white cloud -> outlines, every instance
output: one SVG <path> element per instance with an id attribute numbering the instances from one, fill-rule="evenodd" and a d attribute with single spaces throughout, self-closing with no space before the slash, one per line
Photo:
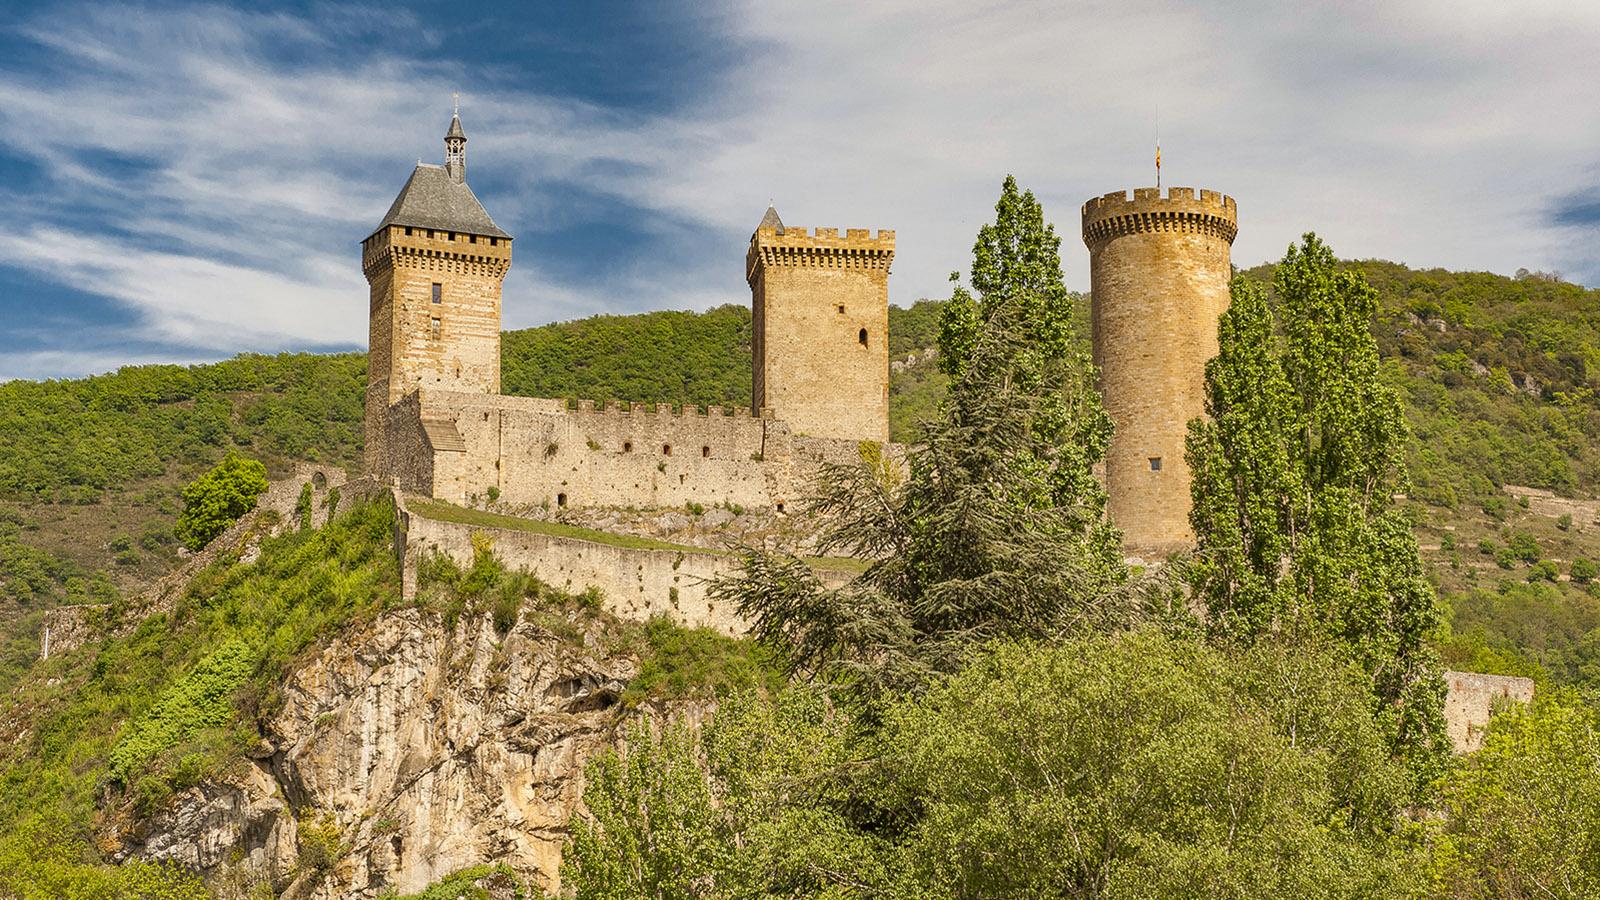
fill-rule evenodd
<path id="1" fill-rule="evenodd" d="M 58 187 L 48 199 L 0 192 L 0 215 L 37 225 L 0 237 L 4 261 L 137 308 L 150 338 L 254 348 L 364 341 L 366 297 L 354 243 L 383 212 L 416 156 L 437 157 L 444 97 L 464 85 L 476 184 L 491 163 L 489 210 L 522 240 L 506 295 L 509 327 L 606 311 L 743 301 L 742 242 L 770 197 L 790 224 L 896 228 L 900 244 L 892 290 L 897 302 L 944 293 L 1008 172 L 1039 194 L 1062 234 L 1069 283 L 1087 285 L 1087 257 L 1078 238 L 1077 206 L 1090 196 L 1149 183 L 1158 105 L 1168 183 L 1221 189 L 1238 197 L 1242 222 L 1234 260 L 1246 265 L 1275 258 L 1303 229 L 1316 228 L 1342 254 L 1469 269 L 1555 268 L 1600 278 L 1594 243 L 1548 223 L 1551 199 L 1594 184 L 1600 121 L 1593 99 L 1593 48 L 1600 45 L 1600 5 L 1539 0 L 1510 6 L 1488 0 L 1422 0 L 1328 4 L 1133 2 L 741 3 L 716 20 L 729 33 L 706 36 L 747 61 L 671 115 L 616 110 L 501 81 L 472 92 L 466 66 L 363 50 L 372 29 L 407 28 L 432 53 L 427 28 L 358 7 L 339 8 L 332 23 L 206 7 L 46 16 L 30 32 L 60 55 L 52 71 L 0 71 L 0 140 L 42 159 Z M 660 240 L 660 255 L 559 284 L 540 263 L 540 236 L 592 214 L 577 195 L 634 208 L 634 227 L 666 236 L 693 229 L 726 242 L 725 251 L 685 253 L 678 239 Z M 339 47 L 338 62 L 283 64 L 269 49 L 283 43 Z M 80 211 L 92 207 L 117 216 L 112 229 L 85 233 Z M 94 163 L 96 153 L 143 161 L 133 176 Z"/>

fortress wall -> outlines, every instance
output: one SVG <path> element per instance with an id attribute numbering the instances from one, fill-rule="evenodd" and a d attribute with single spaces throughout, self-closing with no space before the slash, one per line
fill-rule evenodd
<path id="1" fill-rule="evenodd" d="M 1494 712 L 1506 703 L 1530 703 L 1534 694 L 1534 681 L 1525 677 L 1492 675 L 1465 672 L 1447 671 L 1445 675 L 1447 690 L 1445 705 L 1446 730 L 1456 753 L 1473 752 L 1482 746 L 1484 732 Z"/>
<path id="2" fill-rule="evenodd" d="M 420 419 L 452 421 L 467 449 L 460 452 L 425 451 L 433 459 L 431 475 L 412 463 L 415 474 L 400 481 L 408 489 L 461 504 L 495 486 L 502 502 L 541 505 L 679 507 L 691 502 L 709 506 L 723 503 L 760 508 L 799 501 L 808 491 L 819 460 L 846 462 L 859 458 L 858 442 L 794 437 L 782 421 L 751 415 L 749 409 L 641 407 L 626 411 L 615 404 L 600 408 L 586 402 L 571 410 L 560 400 L 425 391 L 401 414 L 413 423 Z M 409 432 L 420 433 L 419 425 L 408 425 Z"/>
<path id="3" fill-rule="evenodd" d="M 594 586 L 604 594 L 604 607 L 618 617 L 641 621 L 655 615 L 665 615 L 688 627 L 709 627 L 730 635 L 743 634 L 749 626 L 730 608 L 716 606 L 705 597 L 709 580 L 734 568 L 736 560 L 730 555 L 622 547 L 539 533 L 447 523 L 404 512 L 405 530 L 404 560 L 408 593 L 415 590 L 416 565 L 427 553 L 439 551 L 465 567 L 473 560 L 472 533 L 480 532 L 490 537 L 495 555 L 511 569 L 525 569 L 546 583 L 575 594 Z"/>

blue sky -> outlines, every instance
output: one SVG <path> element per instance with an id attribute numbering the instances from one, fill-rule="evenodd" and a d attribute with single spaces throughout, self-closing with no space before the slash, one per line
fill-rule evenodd
<path id="1" fill-rule="evenodd" d="M 507 328 L 609 312 L 748 302 L 741 265 L 748 235 L 770 198 L 790 225 L 896 228 L 899 248 L 890 291 L 896 303 L 945 294 L 1008 171 L 1037 193 L 1062 234 L 1068 285 L 1086 287 L 1088 258 L 1078 238 L 1078 206 L 1091 195 L 1147 184 L 1158 121 L 1167 183 L 1221 189 L 1238 198 L 1241 226 L 1234 261 L 1245 266 L 1277 257 L 1302 230 L 1317 229 L 1340 254 L 1459 269 L 1553 269 L 1600 286 L 1600 2 L 1475 0 L 1282 4 L 1273 0 L 1038 3 L 814 0 L 803 4 L 753 3 L 15 4 L 0 4 L 0 379 L 74 376 L 140 362 L 214 360 L 242 351 L 355 349 L 364 343 L 366 298 L 357 249 L 418 160 L 439 161 L 454 90 L 469 137 L 469 180 L 498 222 L 519 239 L 504 299 Z"/>

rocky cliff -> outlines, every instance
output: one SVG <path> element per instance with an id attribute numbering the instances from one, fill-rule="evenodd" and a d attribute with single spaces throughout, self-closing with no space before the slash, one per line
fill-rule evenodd
<path id="1" fill-rule="evenodd" d="M 176 861 L 201 870 L 219 896 L 255 897 L 268 890 L 291 898 L 372 898 L 385 891 L 413 892 L 464 868 L 488 861 L 502 862 L 540 886 L 554 888 L 565 824 L 580 800 L 585 759 L 614 740 L 619 719 L 618 697 L 638 666 L 633 656 L 615 647 L 599 619 L 522 620 L 501 636 L 489 615 L 464 616 L 451 628 L 438 613 L 409 608 L 385 615 L 314 652 L 283 685 L 282 706 L 260 725 L 264 738 L 242 772 L 188 790 L 173 806 L 123 838 L 123 856 Z"/>

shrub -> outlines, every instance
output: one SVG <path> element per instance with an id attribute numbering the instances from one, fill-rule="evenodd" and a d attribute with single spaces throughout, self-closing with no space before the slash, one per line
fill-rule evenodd
<path id="1" fill-rule="evenodd" d="M 1571 529 L 1573 522 L 1571 514 L 1562 514 L 1556 521 L 1557 528 L 1563 531 L 1567 531 Z"/>
<path id="2" fill-rule="evenodd" d="M 1507 548 L 1516 559 L 1530 563 L 1540 561 L 1542 554 L 1537 540 L 1532 534 L 1522 531 L 1513 531 L 1507 542 Z"/>
<path id="3" fill-rule="evenodd" d="M 1559 574 L 1559 570 L 1555 562 L 1548 560 L 1543 560 L 1536 563 L 1531 567 L 1526 579 L 1531 582 L 1540 580 L 1553 582 L 1557 580 Z"/>
<path id="4" fill-rule="evenodd" d="M 1573 560 L 1569 569 L 1569 575 L 1572 581 L 1579 584 L 1588 584 L 1600 575 L 1600 567 L 1593 561 L 1584 557 L 1578 557 Z"/>
<path id="5" fill-rule="evenodd" d="M 259 462 L 230 452 L 218 465 L 184 488 L 182 492 L 184 508 L 175 528 L 175 535 L 191 549 L 200 549 L 254 507 L 258 498 L 269 487 L 265 467 Z"/>

